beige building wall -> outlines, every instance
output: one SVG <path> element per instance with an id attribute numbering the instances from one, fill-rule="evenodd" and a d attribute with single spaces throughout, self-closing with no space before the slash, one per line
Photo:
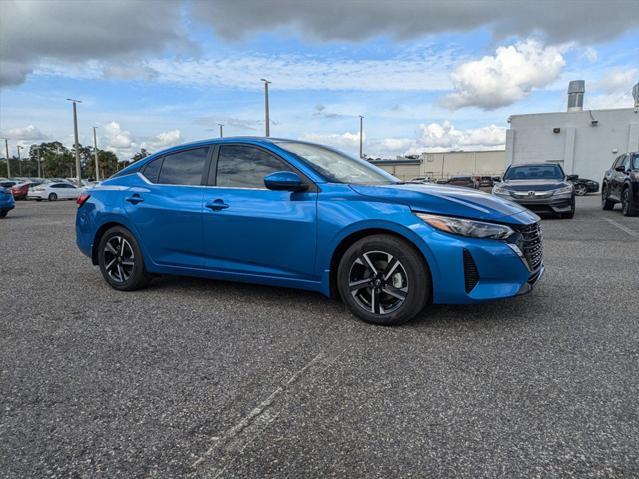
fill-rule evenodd
<path id="1" fill-rule="evenodd" d="M 405 182 L 415 177 L 426 176 L 436 179 L 447 178 L 458 175 L 474 175 L 479 176 L 484 175 L 499 176 L 503 173 L 505 164 L 505 150 L 493 150 L 489 151 L 459 152 L 427 153 L 422 153 L 420 160 L 410 163 L 397 163 L 387 162 L 377 165 Z"/>

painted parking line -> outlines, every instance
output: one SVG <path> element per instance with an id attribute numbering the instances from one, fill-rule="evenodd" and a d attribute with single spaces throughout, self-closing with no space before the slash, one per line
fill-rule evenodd
<path id="1" fill-rule="evenodd" d="M 212 478 L 222 477 L 228 466 L 232 464 L 235 457 L 243 451 L 247 445 L 254 441 L 280 414 L 285 403 L 296 384 L 309 384 L 316 378 L 320 377 L 337 359 L 346 349 L 332 352 L 321 352 L 297 371 L 286 381 L 279 386 L 263 401 L 221 436 L 212 437 L 210 448 L 191 465 L 194 470 L 190 476 Z"/>
<path id="2" fill-rule="evenodd" d="M 639 233 L 614 220 L 607 218 L 602 218 L 606 221 L 619 229 L 632 236 L 635 237 L 639 238 Z"/>

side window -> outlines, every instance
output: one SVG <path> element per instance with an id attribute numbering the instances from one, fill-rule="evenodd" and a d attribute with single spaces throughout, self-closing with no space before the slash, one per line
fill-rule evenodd
<path id="1" fill-rule="evenodd" d="M 630 165 L 631 155 L 627 155 L 626 154 L 625 159 L 622 164 L 623 164 L 625 171 L 627 171 L 630 169 Z"/>
<path id="2" fill-rule="evenodd" d="M 63 187 L 63 185 L 59 184 L 54 184 L 50 186 L 52 187 L 50 188 L 59 189 Z"/>
<path id="3" fill-rule="evenodd" d="M 279 171 L 290 171 L 291 169 L 288 165 L 274 156 L 260 149 L 248 146 L 230 145 L 221 147 L 218 159 L 217 168 L 216 185 L 224 187 L 259 188 L 264 188 L 264 177 L 272 173 Z"/>
<path id="4" fill-rule="evenodd" d="M 209 148 L 205 147 L 181 152 L 166 156 L 164 158 L 161 169 L 158 183 L 163 184 L 186 185 L 200 185 L 204 166 L 208 155 Z"/>
<path id="5" fill-rule="evenodd" d="M 625 157 L 625 155 L 620 155 L 616 160 L 613 165 L 613 169 L 621 165 L 622 165 L 623 161 Z"/>
<path id="6" fill-rule="evenodd" d="M 143 167 L 142 173 L 150 182 L 154 183 L 158 182 L 159 175 L 162 164 L 163 157 L 155 159 L 150 162 Z"/>

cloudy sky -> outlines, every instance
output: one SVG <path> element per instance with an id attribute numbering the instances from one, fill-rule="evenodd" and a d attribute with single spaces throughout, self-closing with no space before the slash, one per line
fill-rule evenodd
<path id="1" fill-rule="evenodd" d="M 271 135 L 329 143 L 353 154 L 358 150 L 359 114 L 365 117 L 365 152 L 374 156 L 392 156 L 409 152 L 503 148 L 508 115 L 564 110 L 568 80 L 586 79 L 585 108 L 632 107 L 631 88 L 639 79 L 639 0 L 488 1 L 484 0 L 314 0 L 56 1 L 2 0 L 0 20 L 0 135 L 23 145 L 54 139 L 72 144 L 71 106 L 64 98 L 78 98 L 81 143 L 92 142 L 92 126 L 99 126 L 99 147 L 113 150 L 124 160 L 141 147 L 151 150 L 218 135 L 217 122 L 225 123 L 225 136 L 264 134 L 262 77 L 271 80 Z"/>

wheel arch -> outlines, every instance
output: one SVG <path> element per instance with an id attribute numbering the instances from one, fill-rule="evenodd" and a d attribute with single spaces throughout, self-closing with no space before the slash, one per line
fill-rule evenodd
<path id="1" fill-rule="evenodd" d="M 431 264 L 423 251 L 415 241 L 408 236 L 391 229 L 387 229 L 383 227 L 367 227 L 350 233 L 341 240 L 333 250 L 329 266 L 329 285 L 330 297 L 339 299 L 339 294 L 337 286 L 337 272 L 340 260 L 349 247 L 361 239 L 373 235 L 382 234 L 396 237 L 406 241 L 413 246 L 427 266 L 427 271 L 430 277 L 431 293 L 430 297 L 432 298 L 433 283 L 432 279 Z"/>
<path id="2" fill-rule="evenodd" d="M 121 227 L 131 231 L 127 226 L 121 223 L 114 221 L 108 221 L 99 227 L 96 232 L 94 236 L 92 244 L 91 259 L 93 265 L 99 265 L 98 256 L 98 248 L 100 241 L 102 237 L 110 228 L 115 227 Z M 130 233 L 133 234 L 133 232 Z"/>

